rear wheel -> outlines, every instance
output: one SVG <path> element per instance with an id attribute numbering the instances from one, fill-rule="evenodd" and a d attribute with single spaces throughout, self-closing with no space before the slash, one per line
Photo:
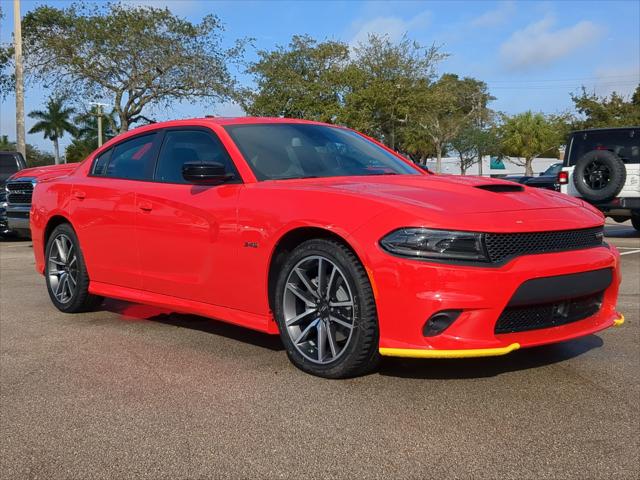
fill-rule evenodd
<path id="1" fill-rule="evenodd" d="M 303 243 L 292 252 L 281 270 L 276 286 L 275 313 L 282 340 L 292 363 L 304 371 L 319 376 L 329 378 L 344 378 L 363 374 L 375 368 L 379 359 L 377 314 L 373 294 L 366 271 L 352 252 L 342 244 L 331 240 L 315 239 Z"/>
<path id="2" fill-rule="evenodd" d="M 66 313 L 74 313 L 90 310 L 100 303 L 102 298 L 88 293 L 89 279 L 84 261 L 77 237 L 72 227 L 67 223 L 56 226 L 47 242 L 45 253 L 45 277 L 49 295 L 54 305 L 60 310 Z"/>

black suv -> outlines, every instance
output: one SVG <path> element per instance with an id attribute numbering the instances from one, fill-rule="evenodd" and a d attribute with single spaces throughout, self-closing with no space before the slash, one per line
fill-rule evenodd
<path id="1" fill-rule="evenodd" d="M 7 201 L 6 196 L 5 183 L 12 175 L 26 167 L 25 160 L 19 152 L 12 152 L 0 151 L 0 236 L 6 236 L 12 234 L 11 230 L 7 227 L 6 206 Z"/>

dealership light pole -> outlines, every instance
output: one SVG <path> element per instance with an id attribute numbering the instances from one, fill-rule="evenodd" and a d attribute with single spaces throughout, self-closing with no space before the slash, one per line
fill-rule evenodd
<path id="1" fill-rule="evenodd" d="M 16 138 L 17 150 L 26 160 L 25 126 L 24 105 L 24 81 L 23 74 L 22 51 L 21 16 L 20 4 L 20 0 L 14 0 L 13 4 L 14 8 L 14 29 L 15 73 L 15 87 L 16 109 Z"/>
<path id="2" fill-rule="evenodd" d="M 107 104 L 95 102 L 93 102 L 90 104 L 96 107 L 97 122 L 98 134 L 98 147 L 102 146 L 103 142 L 102 125 L 102 121 L 103 107 L 107 106 Z"/>

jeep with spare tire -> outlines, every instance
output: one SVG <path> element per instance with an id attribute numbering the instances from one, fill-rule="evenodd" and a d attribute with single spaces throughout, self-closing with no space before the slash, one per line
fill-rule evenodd
<path id="1" fill-rule="evenodd" d="M 584 130 L 572 132 L 568 140 L 562 169 L 558 175 L 558 183 L 563 193 L 583 199 L 598 208 L 607 216 L 618 222 L 623 222 L 630 219 L 634 228 L 640 232 L 640 126 L 631 127 Z"/>

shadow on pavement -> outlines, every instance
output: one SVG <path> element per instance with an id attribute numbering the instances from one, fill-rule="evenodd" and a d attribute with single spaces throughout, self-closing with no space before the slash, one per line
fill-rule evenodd
<path id="1" fill-rule="evenodd" d="M 435 359 L 431 360 L 417 359 L 383 358 L 379 371 L 380 375 L 406 378 L 429 379 L 464 379 L 490 377 L 509 372 L 541 367 L 564 361 L 578 356 L 603 345 L 603 340 L 595 335 L 591 335 L 562 343 L 555 344 L 519 350 L 506 356 L 462 359 Z"/>
<path id="2" fill-rule="evenodd" d="M 275 351 L 283 351 L 284 348 L 278 336 L 270 335 L 201 316 L 175 313 L 163 308 L 126 302 L 112 299 L 106 299 L 100 308 L 107 311 L 121 315 L 124 320 L 143 320 L 195 330 L 227 338 L 259 347 Z"/>

